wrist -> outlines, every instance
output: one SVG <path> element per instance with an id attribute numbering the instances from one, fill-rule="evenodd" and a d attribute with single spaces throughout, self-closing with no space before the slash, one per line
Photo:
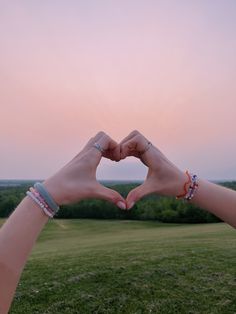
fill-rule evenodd
<path id="1" fill-rule="evenodd" d="M 170 176 L 166 181 L 164 192 L 163 195 L 174 197 L 185 194 L 185 187 L 188 177 L 187 179 L 186 173 L 183 172 L 178 169 L 175 170 L 177 171 L 172 172 Z M 186 186 L 187 189 L 190 186 Z"/>
<path id="2" fill-rule="evenodd" d="M 61 193 L 62 189 L 61 190 L 57 183 L 56 185 L 53 179 L 47 179 L 42 183 L 45 188 L 52 198 L 56 203 L 59 207 L 60 206 L 64 204 L 65 204 L 65 197 L 63 197 L 63 193 Z"/>
<path id="3" fill-rule="evenodd" d="M 189 188 L 191 184 L 191 179 L 188 173 L 189 172 L 184 172 L 180 171 L 176 178 L 176 190 L 174 195 L 171 195 L 177 197 L 177 198 L 181 198 L 185 196 L 186 195 Z"/>

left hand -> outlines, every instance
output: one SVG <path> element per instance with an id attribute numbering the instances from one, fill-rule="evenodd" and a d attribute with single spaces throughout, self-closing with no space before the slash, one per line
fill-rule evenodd
<path id="1" fill-rule="evenodd" d="M 77 202 L 83 199 L 92 198 L 104 199 L 115 204 L 122 209 L 126 209 L 126 203 L 123 197 L 117 192 L 100 184 L 96 179 L 96 171 L 102 157 L 103 157 L 118 161 L 120 157 L 120 153 L 118 144 L 103 132 L 99 132 L 95 137 L 91 138 L 82 151 L 60 170 L 55 174 L 43 183 L 49 193 L 58 205 L 67 204 Z M 93 146 L 96 142 L 102 148 L 102 152 Z"/>

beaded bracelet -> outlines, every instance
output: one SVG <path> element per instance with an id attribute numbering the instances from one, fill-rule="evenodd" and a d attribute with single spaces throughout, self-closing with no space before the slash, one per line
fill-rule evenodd
<path id="1" fill-rule="evenodd" d="M 59 207 L 54 201 L 46 190 L 44 186 L 40 184 L 41 185 L 40 188 L 41 192 L 43 189 L 43 196 L 42 193 L 35 187 L 38 187 L 38 183 L 34 185 L 34 189 L 32 186 L 26 193 L 35 203 L 39 205 L 39 206 L 48 217 L 53 218 L 59 209 Z M 45 195 L 46 193 L 47 197 L 45 199 Z M 48 200 L 50 199 L 50 205 L 48 201 Z M 53 203 L 53 207 L 51 206 Z"/>
<path id="2" fill-rule="evenodd" d="M 53 218 L 53 215 L 44 205 L 32 192 L 28 191 L 26 193 L 35 203 L 39 205 L 39 206 L 43 211 L 45 214 L 51 218 Z"/>
<path id="3" fill-rule="evenodd" d="M 38 182 L 34 184 L 34 187 L 42 197 L 51 209 L 56 213 L 59 209 L 59 207 L 48 192 L 42 183 Z"/>
<path id="4" fill-rule="evenodd" d="M 199 186 L 198 181 L 197 175 L 189 174 L 188 170 L 187 172 L 186 170 L 186 174 L 188 178 L 188 179 L 185 183 L 183 189 L 184 189 L 184 193 L 175 197 L 178 199 L 181 198 L 184 198 L 184 200 L 189 201 L 193 198 L 198 187 Z M 189 186 L 187 190 L 187 188 L 188 184 Z"/>
<path id="5" fill-rule="evenodd" d="M 197 179 L 197 175 L 191 175 L 191 184 L 189 188 L 188 192 L 185 197 L 186 202 L 187 201 L 189 201 L 193 198 L 196 191 L 199 185 Z"/>

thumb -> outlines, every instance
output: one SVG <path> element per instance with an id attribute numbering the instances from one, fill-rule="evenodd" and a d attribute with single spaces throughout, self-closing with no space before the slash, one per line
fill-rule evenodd
<path id="1" fill-rule="evenodd" d="M 148 187 L 148 186 L 145 181 L 143 184 L 134 189 L 130 191 L 126 199 L 126 203 L 127 209 L 131 209 L 135 204 L 135 203 L 143 197 L 149 194 L 150 194 Z"/>
<path id="2" fill-rule="evenodd" d="M 112 189 L 106 187 L 100 184 L 98 184 L 96 192 L 96 197 L 106 200 L 114 204 L 120 208 L 120 209 L 125 210 L 126 208 L 126 202 L 124 198 L 116 191 Z"/>

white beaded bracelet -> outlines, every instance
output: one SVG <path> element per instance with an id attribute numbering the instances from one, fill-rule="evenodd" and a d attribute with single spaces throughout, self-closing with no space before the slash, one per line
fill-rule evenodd
<path id="1" fill-rule="evenodd" d="M 39 206 L 48 217 L 53 218 L 53 214 L 49 212 L 47 208 L 44 205 L 32 192 L 28 191 L 25 193 L 34 201 L 35 201 L 36 204 L 39 205 Z"/>

